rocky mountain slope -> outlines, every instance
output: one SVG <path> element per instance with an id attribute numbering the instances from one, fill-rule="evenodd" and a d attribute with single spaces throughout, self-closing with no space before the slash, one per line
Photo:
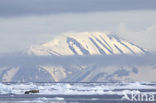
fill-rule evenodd
<path id="1" fill-rule="evenodd" d="M 118 62 L 121 60 L 115 57 L 117 55 L 118 57 L 127 56 L 142 56 L 147 54 L 147 51 L 131 43 L 121 39 L 114 35 L 106 33 L 100 32 L 82 32 L 78 33 L 69 33 L 62 35 L 58 36 L 51 41 L 40 45 L 31 46 L 27 53 L 27 56 L 33 56 L 37 57 L 39 56 L 53 58 L 53 56 L 58 57 L 71 57 L 76 58 L 73 56 L 86 56 L 91 57 L 96 55 L 106 57 L 104 56 L 112 57 L 107 59 L 102 59 L 99 64 L 98 58 L 96 62 L 89 62 L 85 63 L 85 60 L 73 59 L 70 63 L 65 61 L 62 63 L 58 63 L 61 62 L 62 58 L 59 58 L 56 62 L 55 59 L 49 63 L 48 59 L 38 64 L 34 64 L 27 60 L 21 59 L 24 61 L 17 65 L 12 66 L 12 65 L 4 65 L 0 67 L 0 81 L 7 82 L 12 82 L 10 81 L 17 82 L 95 82 L 118 81 L 156 81 L 153 76 L 156 72 L 155 65 L 150 65 L 126 63 L 125 64 Z M 33 61 L 41 61 L 35 58 Z M 113 59 L 116 63 L 112 64 Z M 126 61 L 127 58 L 123 59 Z"/>
<path id="2" fill-rule="evenodd" d="M 107 35 L 107 33 L 97 32 L 81 32 L 79 33 L 71 33 L 58 36 L 51 41 L 37 46 L 31 46 L 29 52 L 29 54 L 40 55 L 56 55 L 60 56 L 65 55 L 65 56 L 70 55 L 108 55 L 125 54 L 127 55 L 132 54 L 138 54 L 136 55 L 144 54 L 144 50 L 135 45 L 121 39 L 120 39 L 114 35 Z"/>

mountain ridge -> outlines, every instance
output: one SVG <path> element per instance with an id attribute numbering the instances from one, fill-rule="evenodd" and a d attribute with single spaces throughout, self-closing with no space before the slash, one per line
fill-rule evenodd
<path id="1" fill-rule="evenodd" d="M 28 54 L 41 55 L 55 55 L 59 56 L 63 55 L 111 55 L 122 54 L 131 55 L 138 54 L 136 55 L 144 54 L 146 51 L 143 49 L 137 46 L 122 39 L 121 39 L 115 35 L 111 35 L 107 32 L 108 33 L 100 32 L 80 32 L 78 33 L 70 33 L 55 37 L 52 41 L 45 43 L 44 44 L 35 46 L 31 46 L 29 52 L 28 50 Z"/>
<path id="2" fill-rule="evenodd" d="M 77 33 L 69 33 L 55 37 L 54 39 L 48 42 L 44 43 L 40 45 L 31 46 L 25 54 L 21 54 L 21 58 L 17 54 L 14 58 L 8 59 L 5 56 L 0 68 L 0 81 L 3 82 L 99 82 L 124 81 L 128 82 L 141 81 L 156 81 L 155 79 L 156 67 L 153 61 L 150 62 L 146 56 L 149 52 L 129 42 L 109 33 L 99 32 L 81 32 Z M 152 56 L 148 56 L 151 58 Z"/>

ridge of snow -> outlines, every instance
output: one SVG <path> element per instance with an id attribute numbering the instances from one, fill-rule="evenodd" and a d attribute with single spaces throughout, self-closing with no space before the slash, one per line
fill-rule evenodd
<path id="1" fill-rule="evenodd" d="M 51 41 L 37 46 L 31 46 L 29 51 L 28 52 L 29 54 L 40 55 L 55 55 L 59 56 L 64 55 L 114 55 L 119 54 L 134 55 L 138 55 L 146 53 L 140 48 L 126 41 L 120 39 L 115 36 L 106 35 L 109 33 L 99 32 L 81 32 L 79 33 L 70 33 L 58 36 Z"/>

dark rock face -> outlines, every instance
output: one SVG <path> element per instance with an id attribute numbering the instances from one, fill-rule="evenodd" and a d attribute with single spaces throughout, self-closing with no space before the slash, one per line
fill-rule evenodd
<path id="1" fill-rule="evenodd" d="M 48 72 L 43 69 L 41 69 L 41 68 L 34 65 L 28 64 L 26 65 L 24 65 L 20 66 L 20 68 L 16 74 L 12 79 L 12 82 L 44 82 L 42 81 L 47 82 L 54 82 L 53 78 L 51 76 Z"/>

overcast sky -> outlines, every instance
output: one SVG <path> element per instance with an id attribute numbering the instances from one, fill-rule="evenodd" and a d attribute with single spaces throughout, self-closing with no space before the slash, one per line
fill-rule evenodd
<path id="1" fill-rule="evenodd" d="M 156 39 L 155 41 L 156 35 L 156 0 L 0 0 L 0 53 L 17 52 L 25 50 L 31 45 L 38 44 L 51 40 L 56 35 L 66 32 L 78 32 L 89 31 L 87 32 L 94 31 L 107 31 L 116 33 L 117 35 L 142 47 L 156 52 Z"/>

